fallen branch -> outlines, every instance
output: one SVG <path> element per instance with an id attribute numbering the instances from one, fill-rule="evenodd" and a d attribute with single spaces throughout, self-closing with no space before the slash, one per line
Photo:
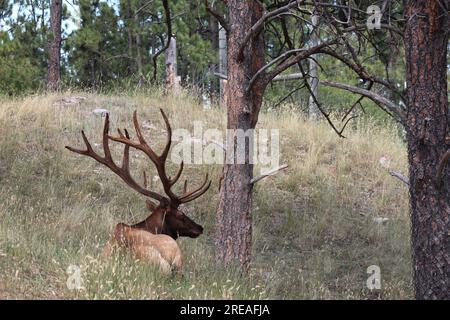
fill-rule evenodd
<path id="1" fill-rule="evenodd" d="M 289 165 L 285 164 L 266 172 L 268 173 L 263 174 L 252 179 L 251 178 L 250 184 L 254 184 L 259 181 L 269 176 L 270 176 L 274 175 L 283 170 L 289 167 L 287 166 Z"/>
<path id="2" fill-rule="evenodd" d="M 400 173 L 393 171 L 389 171 L 389 174 L 392 176 L 397 178 L 404 183 L 409 187 L 410 186 L 409 179 L 407 177 Z"/>

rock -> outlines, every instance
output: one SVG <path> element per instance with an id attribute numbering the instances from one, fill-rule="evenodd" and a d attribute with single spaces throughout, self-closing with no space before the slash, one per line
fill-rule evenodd
<path id="1" fill-rule="evenodd" d="M 153 125 L 152 124 L 151 122 L 146 120 L 142 124 L 142 128 L 146 130 L 158 130 L 158 128 Z"/>
<path id="2" fill-rule="evenodd" d="M 375 217 L 374 216 L 373 221 L 379 224 L 386 224 L 387 222 L 388 220 L 389 222 L 389 218 L 379 217 Z"/>
<path id="3" fill-rule="evenodd" d="M 203 109 L 207 110 L 211 109 L 211 101 L 209 96 L 205 94 L 203 94 L 202 97 L 203 105 Z"/>
<path id="4" fill-rule="evenodd" d="M 66 104 L 75 104 L 85 100 L 86 98 L 87 97 L 79 96 L 69 96 L 67 97 L 63 97 L 61 101 Z"/>
<path id="5" fill-rule="evenodd" d="M 391 160 L 385 156 L 382 156 L 379 160 L 379 162 L 380 166 L 387 169 L 388 168 L 389 168 Z"/>
<path id="6" fill-rule="evenodd" d="M 64 97 L 56 101 L 55 101 L 53 105 L 58 106 L 67 106 L 71 105 L 78 104 L 82 101 L 86 100 L 86 97 L 80 96 L 66 96 L 68 97 Z"/>
<path id="7" fill-rule="evenodd" d="M 99 115 L 103 117 L 107 116 L 105 115 L 108 114 L 111 112 L 109 110 L 100 108 L 97 108 L 92 111 L 94 114 Z"/>

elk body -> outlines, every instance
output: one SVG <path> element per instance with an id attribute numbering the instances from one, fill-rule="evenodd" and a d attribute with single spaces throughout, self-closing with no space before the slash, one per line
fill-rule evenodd
<path id="1" fill-rule="evenodd" d="M 118 223 L 110 239 L 105 247 L 102 254 L 105 257 L 109 257 L 114 249 L 119 248 L 128 248 L 134 256 L 140 260 L 149 262 L 159 266 L 160 271 L 163 273 L 169 273 L 174 269 L 177 271 L 181 272 L 182 268 L 182 253 L 176 241 L 170 236 L 163 234 L 153 234 L 143 229 L 134 228 L 123 223 Z"/>
<path id="2" fill-rule="evenodd" d="M 191 191 L 186 191 L 187 181 L 186 179 L 182 195 L 176 195 L 171 189 L 181 176 L 184 167 L 182 161 L 176 174 L 172 178 L 167 175 L 165 165 L 171 144 L 172 132 L 168 119 L 163 110 L 160 108 L 167 130 L 167 141 L 161 155 L 157 155 L 144 139 L 137 117 L 136 110 L 133 114 L 133 121 L 138 141 L 131 140 L 127 130 L 122 131 L 118 128 L 118 136 L 109 136 L 109 114 L 106 115 L 102 139 L 104 157 L 94 151 L 83 130 L 82 137 L 86 146 L 86 151 L 66 146 L 68 150 L 82 155 L 89 156 L 107 167 L 116 174 L 130 187 L 141 194 L 147 197 L 146 204 L 151 213 L 146 219 L 136 224 L 130 225 L 122 223 L 117 224 L 111 237 L 103 251 L 103 255 L 109 256 L 114 247 L 123 248 L 129 250 L 138 258 L 159 264 L 161 270 L 166 273 L 172 266 L 178 269 L 182 268 L 182 258 L 180 249 L 175 240 L 180 236 L 195 238 L 202 234 L 204 228 L 185 215 L 178 207 L 199 197 L 207 191 L 211 184 L 207 174 L 202 184 L 197 188 Z M 129 151 L 131 147 L 143 152 L 155 166 L 163 187 L 165 195 L 154 192 L 147 187 L 147 178 L 145 172 L 142 186 L 133 178 L 130 172 L 129 159 Z M 117 165 L 112 158 L 109 144 L 110 140 L 124 144 L 123 158 L 121 166 Z"/>

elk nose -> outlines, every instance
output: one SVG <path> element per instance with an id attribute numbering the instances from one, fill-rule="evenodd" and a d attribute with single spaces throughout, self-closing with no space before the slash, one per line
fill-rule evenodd
<path id="1" fill-rule="evenodd" d="M 200 235 L 201 234 L 203 233 L 203 227 L 201 226 L 200 225 L 198 230 Z"/>

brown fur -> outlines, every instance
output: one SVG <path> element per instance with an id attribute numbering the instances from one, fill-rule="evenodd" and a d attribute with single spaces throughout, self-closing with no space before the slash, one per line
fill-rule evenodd
<path id="1" fill-rule="evenodd" d="M 118 136 L 109 136 L 109 114 L 106 114 L 103 132 L 103 143 L 104 157 L 94 151 L 84 132 L 81 133 L 86 146 L 85 150 L 66 146 L 67 150 L 92 158 L 109 168 L 120 177 L 130 187 L 148 198 L 146 204 L 151 213 L 145 220 L 131 226 L 121 223 L 117 225 L 110 240 L 103 250 L 103 256 L 109 256 L 115 247 L 128 248 L 137 258 L 147 260 L 158 264 L 163 272 L 168 272 L 173 265 L 180 271 L 182 266 L 181 252 L 175 240 L 180 236 L 196 238 L 203 232 L 203 227 L 186 216 L 178 207 L 182 204 L 192 201 L 204 194 L 209 188 L 211 184 L 207 173 L 202 184 L 191 191 L 187 191 L 187 180 L 185 181 L 182 195 L 176 195 L 171 189 L 181 176 L 184 166 L 182 161 L 178 171 L 173 178 L 167 175 L 165 165 L 172 141 L 172 130 L 168 119 L 163 110 L 160 109 L 167 131 L 167 141 L 162 153 L 158 155 L 151 149 L 143 137 L 137 117 L 137 112 L 133 112 L 133 121 L 138 139 L 138 142 L 132 140 L 127 130 L 120 131 Z M 160 194 L 148 189 L 147 177 L 145 171 L 143 172 L 144 182 L 141 186 L 132 176 L 130 172 L 130 148 L 138 149 L 145 153 L 155 166 L 164 189 L 165 195 Z M 123 158 L 122 165 L 118 166 L 112 157 L 109 144 L 110 140 L 124 144 Z M 150 198 L 158 201 L 153 202 Z"/>
<path id="2" fill-rule="evenodd" d="M 103 256 L 107 257 L 111 255 L 112 250 L 116 247 L 129 249 L 137 259 L 149 262 L 158 265 L 161 271 L 166 274 L 171 272 L 172 268 L 179 272 L 182 272 L 182 253 L 176 241 L 169 236 L 162 234 L 153 234 L 142 229 L 133 228 L 120 222 L 116 227 L 110 240 L 105 247 L 103 251 Z"/>

